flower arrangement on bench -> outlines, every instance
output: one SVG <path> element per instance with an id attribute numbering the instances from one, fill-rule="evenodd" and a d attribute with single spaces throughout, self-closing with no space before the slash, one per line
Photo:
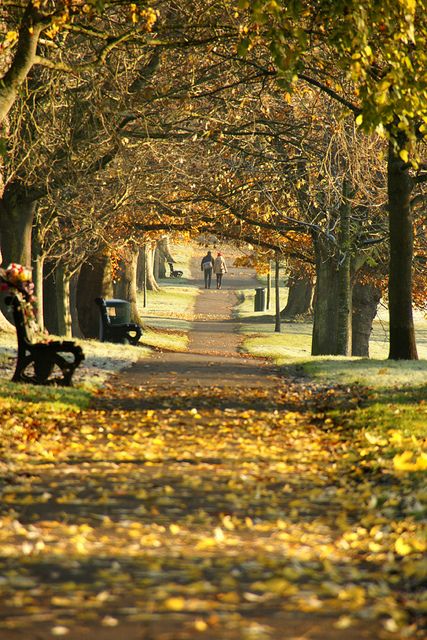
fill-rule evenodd
<path id="1" fill-rule="evenodd" d="M 5 300 L 6 304 L 11 307 L 17 336 L 18 345 L 17 362 L 12 381 L 39 384 L 57 384 L 67 386 L 71 385 L 74 372 L 77 367 L 85 358 L 82 349 L 72 341 L 56 341 L 40 334 L 33 309 L 34 295 L 34 286 L 31 269 L 20 264 L 12 263 L 6 269 L 0 268 L 0 290 L 7 294 Z M 41 339 L 36 338 L 38 332 Z"/>

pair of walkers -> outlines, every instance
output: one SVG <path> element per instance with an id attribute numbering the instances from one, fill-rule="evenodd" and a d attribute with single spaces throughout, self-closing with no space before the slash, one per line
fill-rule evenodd
<path id="1" fill-rule="evenodd" d="M 224 258 L 220 252 L 218 252 L 217 256 L 214 260 L 211 251 L 208 251 L 206 256 L 204 256 L 201 262 L 201 269 L 204 274 L 204 278 L 205 288 L 210 288 L 211 286 L 212 272 L 214 272 L 216 276 L 216 285 L 217 289 L 220 289 L 222 285 L 222 278 L 224 273 L 227 273 L 227 267 Z"/>

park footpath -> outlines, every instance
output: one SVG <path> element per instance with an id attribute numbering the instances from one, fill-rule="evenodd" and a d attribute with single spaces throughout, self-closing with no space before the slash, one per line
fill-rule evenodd
<path id="1" fill-rule="evenodd" d="M 330 408 L 345 410 L 361 400 L 344 389 L 324 387 L 283 375 L 270 362 L 239 353 L 241 341 L 233 311 L 240 282 L 230 269 L 222 290 L 199 290 L 187 353 L 158 352 L 114 377 L 97 395 L 91 408 L 79 415 L 78 423 L 72 415 L 52 425 L 50 433 L 16 461 L 14 489 L 9 495 L 0 535 L 0 640 L 43 640 L 60 636 L 74 640 L 184 640 L 188 638 L 236 640 L 366 640 L 422 637 L 415 595 L 410 593 L 410 573 L 401 585 L 398 578 L 402 566 L 389 553 L 391 531 L 372 509 L 372 486 L 359 475 L 344 423 L 335 423 L 325 415 Z"/>

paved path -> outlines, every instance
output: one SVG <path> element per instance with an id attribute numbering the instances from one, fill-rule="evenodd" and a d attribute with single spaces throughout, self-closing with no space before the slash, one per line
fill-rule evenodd
<path id="1" fill-rule="evenodd" d="M 214 288 L 206 290 L 200 277 L 200 289 L 194 309 L 194 320 L 191 328 L 188 353 L 159 353 L 140 361 L 119 377 L 125 384 L 156 386 L 172 386 L 181 388 L 200 387 L 213 385 L 217 387 L 242 386 L 250 388 L 271 387 L 277 384 L 278 369 L 266 360 L 243 355 L 239 350 L 243 337 L 238 334 L 239 323 L 235 318 L 234 308 L 238 302 L 238 291 L 257 285 L 253 272 L 248 269 L 236 268 L 230 265 L 221 290 Z M 192 276 L 197 279 L 200 273 L 199 266 L 199 257 L 193 259 Z"/>

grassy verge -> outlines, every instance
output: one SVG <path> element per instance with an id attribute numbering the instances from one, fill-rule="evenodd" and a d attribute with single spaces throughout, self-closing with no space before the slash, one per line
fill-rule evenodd
<path id="1" fill-rule="evenodd" d="M 392 361 L 386 360 L 388 352 L 388 333 L 386 317 L 382 308 L 374 327 L 370 343 L 371 359 L 351 357 L 311 356 L 311 342 L 312 326 L 311 322 L 282 322 L 281 333 L 274 333 L 274 319 L 272 310 L 257 314 L 253 310 L 253 296 L 251 291 L 244 291 L 243 301 L 236 311 L 241 323 L 241 332 L 246 336 L 243 347 L 250 354 L 272 358 L 279 366 L 297 365 L 310 377 L 325 381 L 331 380 L 341 383 L 356 383 L 376 387 L 410 385 L 421 385 L 427 383 L 427 321 L 420 312 L 415 314 L 417 343 L 420 361 Z M 282 309 L 286 302 L 287 291 L 284 287 L 281 291 Z"/>
<path id="2" fill-rule="evenodd" d="M 198 291 L 198 286 L 191 277 L 191 264 L 193 253 L 192 245 L 182 244 L 176 244 L 171 247 L 172 255 L 176 261 L 174 267 L 183 271 L 183 278 L 164 278 L 159 281 L 160 291 L 147 291 L 146 307 L 144 307 L 143 293 L 138 296 L 138 309 L 147 327 L 142 339 L 142 343 L 153 347 L 177 351 L 185 351 L 188 345 L 188 333 L 190 329 L 194 306 Z"/>
<path id="3" fill-rule="evenodd" d="M 50 412 L 57 413 L 61 411 L 78 411 L 86 408 L 90 402 L 91 394 L 91 390 L 83 385 L 76 387 L 54 387 L 12 383 L 2 377 L 0 389 L 0 402 L 3 409 L 5 405 L 10 405 L 15 407 L 19 414 L 20 408 L 24 411 L 29 404 L 35 404 L 44 414 L 43 407 L 48 408 Z"/>
<path id="4" fill-rule="evenodd" d="M 395 460 L 398 471 L 410 473 L 427 469 L 426 437 L 427 433 L 427 323 L 421 314 L 416 315 L 417 338 L 421 360 L 417 361 L 386 361 L 388 347 L 386 321 L 383 311 L 375 325 L 370 347 L 376 358 L 370 359 L 347 357 L 314 357 L 310 356 L 312 323 L 282 323 L 282 333 L 274 333 L 274 320 L 270 314 L 253 314 L 253 299 L 248 295 L 238 310 L 243 332 L 246 336 L 243 347 L 250 354 L 271 358 L 279 366 L 298 371 L 309 379 L 326 386 L 351 384 L 366 389 L 366 401 L 355 407 L 328 409 L 327 415 L 335 425 L 343 424 L 350 427 L 363 438 L 369 439 L 379 457 Z"/>
<path id="5" fill-rule="evenodd" d="M 81 345 L 85 354 L 85 359 L 75 372 L 73 379 L 74 387 L 61 387 L 10 383 L 16 362 L 16 338 L 14 333 L 2 333 L 0 337 L 0 406 L 3 410 L 9 406 L 15 406 L 18 414 L 25 413 L 24 409 L 34 404 L 36 416 L 38 410 L 40 417 L 56 414 L 61 411 L 78 411 L 88 406 L 92 393 L 98 388 L 113 374 L 132 365 L 138 359 L 149 356 L 151 352 L 147 347 L 107 343 L 102 343 L 96 340 L 86 340 L 78 339 L 77 343 Z"/>

